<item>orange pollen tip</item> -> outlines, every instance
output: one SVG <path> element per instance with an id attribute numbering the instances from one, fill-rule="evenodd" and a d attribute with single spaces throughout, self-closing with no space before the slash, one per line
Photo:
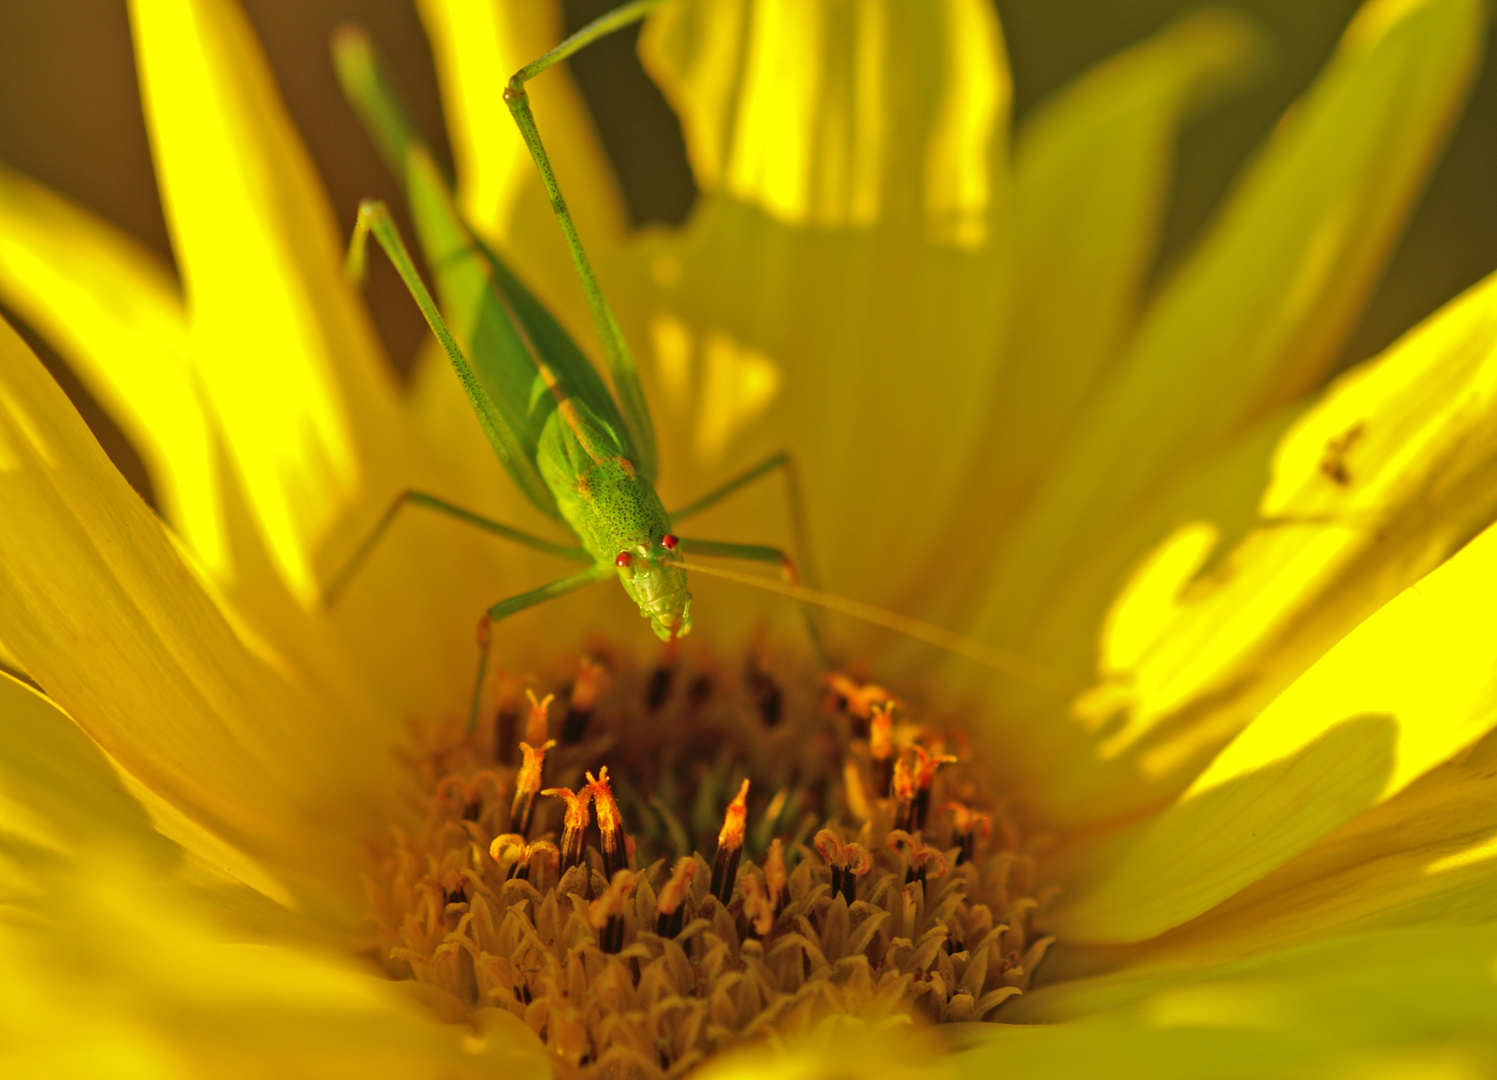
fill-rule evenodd
<path id="1" fill-rule="evenodd" d="M 957 758 L 950 755 L 935 753 L 929 753 L 918 744 L 914 744 L 912 749 L 916 757 L 914 781 L 915 787 L 920 790 L 928 789 L 931 785 L 936 771 L 941 764 L 957 762 Z"/>
<path id="2" fill-rule="evenodd" d="M 896 800 L 900 802 L 912 801 L 916 794 L 915 773 L 905 760 L 901 759 L 894 764 L 893 788 Z"/>
<path id="3" fill-rule="evenodd" d="M 502 864 L 507 860 L 512 861 L 520 859 L 524 857 L 527 845 L 524 837 L 512 833 L 499 835 L 492 842 L 490 846 L 490 853 L 494 860 Z"/>
<path id="4" fill-rule="evenodd" d="M 623 869 L 616 873 L 606 890 L 596 899 L 589 904 L 589 922 L 595 929 L 601 929 L 606 925 L 609 919 L 623 914 L 625 902 L 634 889 L 637 878 L 633 871 Z"/>
<path id="5" fill-rule="evenodd" d="M 843 849 L 844 867 L 854 875 L 861 876 L 867 873 L 873 868 L 874 862 L 872 854 L 869 850 L 860 844 L 854 842 L 846 845 Z"/>
<path id="6" fill-rule="evenodd" d="M 869 732 L 870 754 L 876 760 L 885 760 L 893 756 L 894 752 L 892 733 L 892 705 L 888 703 L 880 703 L 873 706 Z"/>
<path id="7" fill-rule="evenodd" d="M 556 796 L 564 799 L 567 804 L 564 819 L 564 829 L 569 832 L 585 830 L 590 822 L 589 810 L 590 792 L 586 787 L 580 792 L 575 792 L 568 788 L 548 788 L 539 793 L 544 796 Z"/>
<path id="8" fill-rule="evenodd" d="M 530 711 L 526 726 L 526 741 L 537 746 L 547 739 L 549 728 L 548 710 L 554 699 L 555 694 L 549 694 L 538 700 L 533 690 L 527 689 L 526 694 L 530 704 Z"/>
<path id="9" fill-rule="evenodd" d="M 842 866 L 844 862 L 843 850 L 845 846 L 840 836 L 833 830 L 824 828 L 818 831 L 813 838 L 813 845 L 816 850 L 829 865 Z"/>
<path id="10" fill-rule="evenodd" d="M 738 792 L 730 803 L 725 813 L 724 822 L 719 834 L 718 842 L 720 847 L 729 849 L 741 847 L 744 841 L 746 829 L 746 801 L 750 783 L 745 777 Z"/>
<path id="11" fill-rule="evenodd" d="M 788 874 L 785 866 L 782 841 L 776 837 L 772 842 L 764 862 L 764 878 L 771 898 L 778 898 L 788 883 Z"/>
<path id="12" fill-rule="evenodd" d="M 548 860 L 554 865 L 560 861 L 560 852 L 556 845 L 548 841 L 541 840 L 533 842 L 527 845 L 523 857 L 527 865 L 533 862 L 539 857 L 543 857 Z"/>
<path id="13" fill-rule="evenodd" d="M 743 914 L 757 934 L 761 936 L 767 935 L 773 930 L 775 918 L 774 904 L 767 891 L 764 881 L 758 873 L 750 872 L 743 875 L 740 884 L 743 895 Z"/>
<path id="14" fill-rule="evenodd" d="M 516 779 L 516 793 L 535 792 L 540 788 L 544 758 L 548 750 L 555 745 L 555 740 L 547 740 L 537 749 L 527 742 L 520 742 L 520 748 L 523 756 L 522 764 Z"/>
<path id="15" fill-rule="evenodd" d="M 602 666 L 590 657 L 584 656 L 581 660 L 578 675 L 571 688 L 569 702 L 572 709 L 579 711 L 590 711 L 594 706 L 601 687 L 603 672 Z"/>
<path id="16" fill-rule="evenodd" d="M 583 791 L 592 798 L 598 826 L 605 844 L 612 845 L 615 831 L 622 831 L 622 819 L 616 800 L 612 793 L 608 778 L 608 768 L 604 766 L 596 778 L 590 771 L 585 774 L 589 785 Z"/>
<path id="17" fill-rule="evenodd" d="M 655 910 L 657 914 L 668 915 L 673 914 L 685 899 L 690 882 L 696 870 L 696 861 L 687 855 L 678 859 L 670 877 L 657 896 Z"/>
<path id="18" fill-rule="evenodd" d="M 990 815 L 972 809 L 961 803 L 953 801 L 947 803 L 944 809 L 952 818 L 953 829 L 958 833 L 966 835 L 973 835 L 982 843 L 991 837 L 992 823 Z"/>
<path id="19" fill-rule="evenodd" d="M 848 711 L 859 718 L 866 720 L 871 718 L 874 705 L 894 702 L 893 696 L 888 690 L 875 684 L 861 684 L 841 673 L 833 673 L 823 677 L 830 689 L 846 701 Z"/>

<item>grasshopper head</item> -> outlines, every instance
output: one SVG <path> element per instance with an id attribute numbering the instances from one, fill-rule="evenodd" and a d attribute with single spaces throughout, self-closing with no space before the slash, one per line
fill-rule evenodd
<path id="1" fill-rule="evenodd" d="M 687 576 L 679 550 L 679 542 L 673 534 L 667 533 L 659 537 L 647 537 L 618 553 L 614 561 L 626 592 L 638 604 L 640 616 L 650 620 L 653 632 L 664 642 L 686 635 L 691 630 L 690 593 L 687 588 Z"/>

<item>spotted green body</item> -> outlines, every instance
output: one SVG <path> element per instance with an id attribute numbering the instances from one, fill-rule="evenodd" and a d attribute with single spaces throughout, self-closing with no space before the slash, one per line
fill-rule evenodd
<path id="1" fill-rule="evenodd" d="M 624 588 L 662 641 L 688 633 L 691 625 L 689 592 L 680 554 L 666 548 L 664 541 L 671 533 L 670 519 L 654 488 L 608 432 L 565 402 L 550 417 L 541 437 L 540 473 L 562 516 L 597 563 L 613 565 Z"/>

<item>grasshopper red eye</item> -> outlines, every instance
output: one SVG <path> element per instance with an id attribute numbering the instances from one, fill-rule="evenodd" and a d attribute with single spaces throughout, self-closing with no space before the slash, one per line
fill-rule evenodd
<path id="1" fill-rule="evenodd" d="M 673 534 L 667 533 L 662 538 L 661 542 L 665 549 L 672 552 L 676 551 L 679 545 L 679 539 Z"/>
<path id="2" fill-rule="evenodd" d="M 630 566 L 632 561 L 632 557 L 630 551 L 620 551 L 615 558 L 615 565 L 620 568 L 624 568 Z"/>

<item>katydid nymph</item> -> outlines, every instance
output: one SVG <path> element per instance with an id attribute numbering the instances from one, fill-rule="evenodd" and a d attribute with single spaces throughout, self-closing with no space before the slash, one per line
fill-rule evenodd
<path id="1" fill-rule="evenodd" d="M 334 54 L 342 87 L 392 169 L 403 183 L 420 244 L 442 303 L 441 310 L 426 289 L 384 204 L 368 200 L 361 204 L 349 252 L 349 276 L 362 278 L 368 236 L 382 246 L 445 351 L 492 448 L 517 486 L 535 506 L 570 530 L 577 543 L 557 543 L 479 516 L 426 492 L 402 492 L 325 592 L 331 602 L 406 504 L 418 505 L 451 515 L 519 544 L 587 565 L 566 577 L 492 605 L 479 624 L 480 663 L 469 716 L 469 731 L 474 726 L 486 668 L 490 623 L 615 575 L 658 637 L 669 642 L 690 632 L 692 617 L 685 554 L 769 563 L 781 569 L 783 581 L 691 564 L 693 570 L 750 584 L 873 622 L 1033 682 L 1051 679 L 1027 661 L 918 620 L 819 592 L 800 583 L 796 562 L 780 547 L 679 537 L 672 525 L 777 470 L 784 474 L 797 553 L 807 568 L 808 536 L 795 469 L 788 453 L 778 453 L 670 515 L 653 488 L 658 469 L 653 427 L 633 358 L 591 268 L 531 114 L 524 84 L 587 44 L 645 15 L 662 0 L 634 0 L 589 24 L 510 78 L 504 97 L 540 174 L 585 294 L 614 393 L 559 324 L 458 212 L 449 183 L 409 122 L 369 40 L 358 30 L 344 29 L 335 37 Z M 815 623 L 805 619 L 816 651 L 825 661 Z"/>
<path id="2" fill-rule="evenodd" d="M 349 253 L 349 275 L 362 278 L 367 239 L 371 234 L 387 254 L 446 352 L 488 440 L 518 487 L 537 507 L 569 528 L 578 543 L 558 543 L 488 520 L 427 493 L 403 492 L 326 591 L 334 599 L 404 505 L 413 504 L 450 514 L 512 541 L 588 565 L 573 574 L 491 606 L 480 626 L 480 687 L 487 662 L 488 624 L 615 574 L 658 638 L 669 642 L 690 632 L 692 616 L 683 558 L 686 553 L 775 563 L 792 586 L 800 584 L 795 563 L 786 552 L 770 546 L 679 538 L 654 488 L 657 466 L 654 430 L 632 357 L 594 275 L 556 181 L 529 108 L 524 83 L 598 37 L 645 15 L 659 0 L 628 4 L 586 27 L 513 77 L 505 96 L 547 189 L 585 292 L 617 399 L 566 332 L 462 218 L 448 182 L 408 120 L 371 44 L 358 30 L 339 31 L 333 52 L 346 93 L 392 168 L 403 181 L 424 255 L 443 303 L 441 311 L 427 291 L 384 204 L 368 200 L 361 205 Z M 805 537 L 792 460 L 780 452 L 675 514 L 685 519 L 775 469 L 785 471 L 798 541 Z M 469 726 L 476 720 L 476 688 Z"/>

